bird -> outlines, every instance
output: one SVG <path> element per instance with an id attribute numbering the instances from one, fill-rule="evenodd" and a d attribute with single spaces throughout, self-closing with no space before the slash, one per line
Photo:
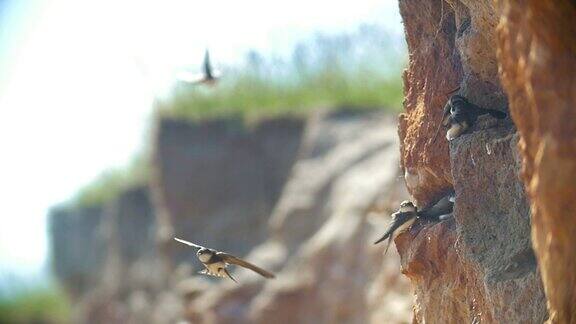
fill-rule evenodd
<path id="1" fill-rule="evenodd" d="M 227 266 L 231 264 L 237 265 L 251 270 L 266 278 L 270 279 L 275 278 L 275 275 L 252 264 L 239 258 L 224 252 L 217 251 L 213 249 L 207 248 L 179 238 L 173 238 L 177 241 L 184 244 L 198 249 L 196 254 L 201 263 L 204 265 L 205 269 L 198 273 L 219 277 L 227 277 L 237 283 L 237 280 L 227 271 Z"/>
<path id="2" fill-rule="evenodd" d="M 210 50 L 206 49 L 204 57 L 203 65 L 203 69 L 202 73 L 194 73 L 183 71 L 178 73 L 177 78 L 180 81 L 191 84 L 198 85 L 202 84 L 211 86 L 215 85 L 220 77 L 220 72 L 213 69 L 210 60 L 210 56 L 209 51 Z"/>
<path id="3" fill-rule="evenodd" d="M 455 192 L 452 190 L 446 195 L 441 198 L 437 201 L 422 209 L 417 211 L 418 218 L 424 219 L 431 220 L 435 221 L 448 219 L 449 217 L 448 215 L 452 213 L 455 200 Z"/>
<path id="4" fill-rule="evenodd" d="M 487 114 L 495 118 L 500 119 L 506 118 L 507 114 L 501 111 L 493 109 L 489 109 L 478 106 L 470 102 L 464 97 L 460 95 L 452 95 L 449 99 L 444 107 L 441 124 L 438 127 L 433 139 L 434 142 L 442 126 L 449 127 L 446 136 L 447 140 L 450 141 L 458 137 L 471 127 L 476 121 L 479 116 Z"/>
<path id="5" fill-rule="evenodd" d="M 381 238 L 374 242 L 374 244 L 377 244 L 387 239 L 388 239 L 388 243 L 385 250 L 385 255 L 389 248 L 392 241 L 401 233 L 405 231 L 413 224 L 416 219 L 417 215 L 417 208 L 412 202 L 408 201 L 403 201 L 400 205 L 400 207 L 398 211 L 392 214 L 392 220 L 384 234 Z"/>

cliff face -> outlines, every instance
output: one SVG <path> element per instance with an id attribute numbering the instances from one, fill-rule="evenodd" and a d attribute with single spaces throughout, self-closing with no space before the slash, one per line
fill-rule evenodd
<path id="1" fill-rule="evenodd" d="M 69 275 L 98 248 L 100 258 L 97 266 L 82 268 L 86 284 L 73 296 L 76 321 L 92 323 L 172 323 L 184 319 L 196 323 L 269 323 L 273 321 L 309 323 L 347 323 L 370 322 L 405 323 L 409 319 L 411 300 L 408 283 L 398 271 L 399 262 L 394 253 L 382 258 L 382 247 L 370 244 L 382 231 L 388 221 L 388 217 L 369 216 L 370 212 L 386 213 L 408 196 L 399 178 L 398 144 L 393 118 L 384 114 L 344 111 L 320 113 L 307 120 L 284 118 L 264 121 L 248 128 L 233 119 L 196 123 L 160 119 L 155 133 L 153 175 L 151 186 L 128 189 L 113 201 L 97 209 L 96 217 L 89 218 L 83 210 L 72 212 L 73 216 L 52 215 L 55 261 L 61 281 L 73 289 L 76 285 Z M 275 272 L 278 279 L 267 281 L 249 271 L 237 269 L 233 272 L 240 284 L 195 274 L 202 268 L 194 255 L 195 251 L 173 241 L 173 234 L 181 237 L 241 256 Z M 100 245 L 85 245 L 81 236 L 93 237 Z M 80 246 L 84 249 L 76 254 L 73 246 Z"/>
<path id="2" fill-rule="evenodd" d="M 53 210 L 50 217 L 52 259 L 56 276 L 69 294 L 74 304 L 73 310 L 74 322 L 84 323 L 121 322 L 128 319 L 138 322 L 142 315 L 147 316 L 146 312 L 132 310 L 129 301 L 135 300 L 144 305 L 163 288 L 163 273 L 158 260 L 159 255 L 156 243 L 156 222 L 147 187 L 137 186 L 125 190 L 115 199 L 106 205 L 86 208 L 58 207 Z"/>
<path id="3" fill-rule="evenodd" d="M 451 146 L 450 158 L 453 165 L 455 185 L 457 197 L 454 213 L 454 219 L 440 223 L 424 223 L 412 229 L 410 236 L 399 238 L 399 248 L 402 259 L 402 270 L 416 286 L 416 298 L 415 319 L 419 322 L 429 321 L 447 323 L 456 323 L 480 321 L 487 323 L 541 323 L 546 316 L 545 301 L 536 262 L 530 244 L 529 210 L 522 186 L 517 179 L 518 158 L 514 153 L 518 137 L 509 134 L 507 128 L 475 133 L 456 140 Z"/>
<path id="4" fill-rule="evenodd" d="M 150 199 L 148 187 L 140 186 L 127 189 L 113 202 L 107 206 L 105 218 L 100 226 L 104 233 L 107 244 L 106 257 L 106 265 L 102 272 L 103 278 L 102 283 L 111 291 L 116 292 L 134 289 L 154 290 L 159 288 L 161 281 L 155 273 L 157 269 L 154 261 L 158 255 L 155 238 L 156 222 Z"/>
<path id="5" fill-rule="evenodd" d="M 500 0 L 501 16 L 498 28 L 498 57 L 501 64 L 501 76 L 510 100 L 510 109 L 520 135 L 520 151 L 523 157 L 523 179 L 532 203 L 532 237 L 548 300 L 551 323 L 576 323 L 576 209 L 573 205 L 576 194 L 576 125 L 576 47 L 576 4 L 572 1 L 514 1 Z"/>
<path id="6" fill-rule="evenodd" d="M 283 118 L 263 121 L 248 129 L 241 120 L 227 119 L 196 123 L 167 119 L 161 120 L 157 128 L 154 147 L 154 170 L 153 187 L 156 207 L 162 212 L 161 230 L 163 243 L 169 251 L 173 243 L 173 237 L 191 238 L 208 246 L 218 245 L 223 250 L 233 249 L 240 254 L 247 254 L 253 246 L 264 240 L 267 233 L 267 220 L 287 179 L 298 152 L 303 131 L 303 119 Z M 190 255 L 181 250 L 176 250 L 175 260 L 182 261 Z"/>
<path id="7" fill-rule="evenodd" d="M 58 207 L 52 209 L 50 217 L 51 255 L 54 272 L 72 298 L 79 298 L 100 280 L 99 272 L 104 268 L 105 256 L 104 250 L 106 246 L 104 236 L 99 226 L 104 218 L 102 207 L 98 206 L 89 208 L 77 209 Z"/>
<path id="8" fill-rule="evenodd" d="M 374 322 L 399 323 L 406 322 L 411 303 L 407 284 L 399 278 L 397 259 L 391 253 L 383 260 L 381 246 L 372 246 L 371 242 L 380 234 L 388 220 L 375 217 L 372 221 L 380 225 L 377 231 L 367 220 L 367 216 L 374 207 L 388 210 L 406 196 L 398 181 L 398 149 L 392 119 L 379 114 L 363 114 L 343 112 L 316 117 L 308 122 L 299 157 L 270 220 L 272 237 L 253 250 L 248 259 L 274 268 L 278 276 L 275 280 L 263 281 L 242 270 L 237 272 L 241 285 L 224 281 L 189 300 L 187 308 L 188 319 L 201 323 L 360 323 Z"/>
<path id="9" fill-rule="evenodd" d="M 495 28 L 498 21 L 491 1 L 429 1 L 401 0 L 399 4 L 404 23 L 407 43 L 410 55 L 409 66 L 404 75 L 405 111 L 400 117 L 399 132 L 401 143 L 402 164 L 405 172 L 406 183 L 411 194 L 419 204 L 424 205 L 437 198 L 454 185 L 454 181 L 450 163 L 448 143 L 442 133 L 433 139 L 440 123 L 442 109 L 451 93 L 459 93 L 475 103 L 484 107 L 502 110 L 506 110 L 507 104 L 505 95 L 499 82 L 495 45 Z M 482 120 L 476 128 L 480 129 L 495 125 L 494 121 Z M 500 126 L 511 125 L 509 121 L 498 122 Z"/>
<path id="10" fill-rule="evenodd" d="M 440 122 L 442 109 L 452 90 L 483 107 L 507 111 L 508 107 L 506 96 L 499 81 L 496 47 L 496 30 L 499 14 L 492 1 L 425 1 L 401 0 L 400 6 L 405 26 L 410 55 L 410 63 L 405 75 L 406 111 L 401 117 L 399 128 L 403 168 L 408 189 L 420 205 L 425 205 L 453 187 L 457 194 L 453 220 L 435 224 L 423 223 L 413 227 L 410 234 L 398 239 L 403 271 L 416 287 L 415 322 L 452 323 L 470 322 L 521 323 L 541 323 L 547 316 L 544 294 L 539 273 L 530 240 L 530 209 L 520 178 L 520 158 L 517 152 L 518 136 L 513 122 L 508 118 L 502 121 L 481 117 L 470 133 L 465 134 L 448 144 L 442 132 L 433 142 L 434 136 Z"/>

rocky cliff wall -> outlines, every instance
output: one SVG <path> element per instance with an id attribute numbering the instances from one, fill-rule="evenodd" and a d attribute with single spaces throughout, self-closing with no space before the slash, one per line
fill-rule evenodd
<path id="1" fill-rule="evenodd" d="M 67 292 L 75 299 L 80 297 L 101 279 L 101 272 L 104 267 L 106 256 L 105 252 L 106 244 L 103 232 L 99 229 L 104 217 L 102 206 L 96 206 L 88 208 L 77 208 L 60 206 L 52 209 L 49 216 L 50 245 L 52 265 L 55 275 L 60 281 Z"/>
<path id="2" fill-rule="evenodd" d="M 218 244 L 222 250 L 234 249 L 241 254 L 247 254 L 253 246 L 263 241 L 267 233 L 267 220 L 288 177 L 299 150 L 303 128 L 303 119 L 283 118 L 263 121 L 249 128 L 240 119 L 224 119 L 197 123 L 168 119 L 159 120 L 155 137 L 153 188 L 156 208 L 162 211 L 160 225 L 161 237 L 167 251 L 171 250 L 174 236 L 193 239 L 209 246 Z M 171 259 L 177 263 L 190 256 L 181 250 L 175 250 L 176 254 Z"/>
<path id="3" fill-rule="evenodd" d="M 253 250 L 247 258 L 257 263 L 265 264 L 279 275 L 276 280 L 267 281 L 242 270 L 235 273 L 242 283 L 221 282 L 188 300 L 186 309 L 188 320 L 199 323 L 304 323 L 407 323 L 411 304 L 408 284 L 399 277 L 397 257 L 391 253 L 383 259 L 381 246 L 373 246 L 372 242 L 384 229 L 389 219 L 380 215 L 367 217 L 374 208 L 388 212 L 407 196 L 398 177 L 399 154 L 393 119 L 380 113 L 364 114 L 349 112 L 339 112 L 319 115 L 308 122 L 299 157 L 270 219 L 271 237 Z M 190 282 L 191 287 L 199 285 Z"/>
<path id="4" fill-rule="evenodd" d="M 121 322 L 128 318 L 136 320 L 147 312 L 138 311 L 138 316 L 128 316 L 132 313 L 128 306 L 135 297 L 138 302 L 147 301 L 163 289 L 163 275 L 158 259 L 158 252 L 156 241 L 156 222 L 147 187 L 142 185 L 124 189 L 119 196 L 105 205 L 84 208 L 63 206 L 53 209 L 50 216 L 52 260 L 56 276 L 69 293 L 73 304 L 73 322 L 84 323 Z"/>
<path id="5" fill-rule="evenodd" d="M 576 106 L 576 4 L 572 1 L 512 1 L 502 0 L 497 2 L 501 12 L 498 30 L 498 56 L 501 68 L 500 74 L 510 99 L 510 109 L 520 136 L 520 151 L 523 157 L 523 179 L 532 202 L 532 238 L 541 271 L 550 310 L 550 323 L 576 323 L 576 209 L 573 204 L 576 193 Z"/>
<path id="6" fill-rule="evenodd" d="M 416 289 L 414 322 L 449 323 L 541 323 L 547 316 L 545 300 L 539 272 L 530 242 L 530 214 L 529 205 L 519 176 L 521 164 L 517 149 L 518 135 L 514 124 L 510 118 L 500 121 L 482 117 L 470 132 L 449 143 L 441 133 L 433 142 L 434 135 L 439 125 L 443 106 L 452 92 L 462 95 L 474 103 L 487 108 L 508 111 L 508 103 L 498 75 L 498 61 L 496 53 L 496 30 L 499 20 L 499 12 L 492 1 L 426 1 L 400 0 L 400 7 L 404 22 L 410 57 L 409 67 L 405 73 L 405 113 L 401 115 L 399 127 L 403 168 L 408 189 L 421 207 L 453 188 L 456 192 L 454 219 L 446 222 L 416 224 L 408 235 L 397 239 L 402 260 L 402 271 L 410 278 Z"/>

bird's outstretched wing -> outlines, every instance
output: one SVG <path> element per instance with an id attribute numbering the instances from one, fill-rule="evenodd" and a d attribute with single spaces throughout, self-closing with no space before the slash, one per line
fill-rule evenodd
<path id="1" fill-rule="evenodd" d="M 449 122 L 448 117 L 450 115 L 450 111 L 451 107 L 450 100 L 448 100 L 448 101 L 444 107 L 443 110 L 441 122 L 438 126 L 432 141 L 433 142 L 435 141 L 437 137 L 442 126 L 447 127 Z"/>
<path id="2" fill-rule="evenodd" d="M 177 238 L 173 238 L 177 241 L 184 244 L 191 246 L 195 248 L 201 249 L 205 247 L 189 242 L 190 241 L 188 241 Z"/>
<path id="3" fill-rule="evenodd" d="M 394 232 L 397 229 L 403 224 L 415 216 L 413 212 L 397 212 L 392 215 L 392 220 L 387 229 L 381 238 L 374 242 L 374 244 L 377 244 L 385 240 L 391 236 Z"/>
<path id="4" fill-rule="evenodd" d="M 238 265 L 251 270 L 263 276 L 263 277 L 271 279 L 271 278 L 275 278 L 275 275 L 252 264 L 248 262 L 229 254 L 222 252 L 218 252 L 217 255 L 221 257 L 226 263 Z"/>
<path id="5" fill-rule="evenodd" d="M 450 116 L 452 107 L 452 96 L 447 102 L 444 107 L 443 109 L 443 113 L 442 117 L 441 124 L 445 127 L 449 126 L 449 121 L 448 117 Z"/>
<path id="6" fill-rule="evenodd" d="M 209 79 L 212 78 L 213 78 L 212 70 L 209 53 L 208 49 L 206 49 L 204 59 L 204 64 L 203 68 L 204 76 Z"/>
<path id="7" fill-rule="evenodd" d="M 185 71 L 181 71 L 176 74 L 176 79 L 179 81 L 192 84 L 197 84 L 202 83 L 205 79 L 205 75 L 202 73 L 194 73 Z"/>

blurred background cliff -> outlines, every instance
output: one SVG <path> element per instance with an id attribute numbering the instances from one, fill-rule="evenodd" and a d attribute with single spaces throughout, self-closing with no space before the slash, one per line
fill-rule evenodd
<path id="1" fill-rule="evenodd" d="M 366 1 L 350 3 L 293 1 L 280 3 L 261 1 L 168 1 L 136 2 L 40 0 L 26 2 L 0 1 L 0 105 L 3 116 L 0 137 L 2 149 L 0 251 L 0 323 L 171 323 L 183 320 L 206 323 L 269 323 L 276 319 L 286 323 L 402 323 L 410 321 L 412 299 L 407 279 L 401 277 L 396 252 L 383 257 L 381 248 L 371 244 L 388 221 L 387 214 L 407 196 L 400 174 L 396 115 L 403 103 L 401 73 L 407 58 L 397 1 Z M 241 256 L 277 273 L 277 280 L 265 281 L 241 270 L 234 271 L 241 284 L 198 276 L 199 265 L 192 251 L 171 241 L 174 235 Z M 206 47 L 222 76 L 215 86 L 191 85 L 175 79 L 180 72 L 200 72 Z"/>

